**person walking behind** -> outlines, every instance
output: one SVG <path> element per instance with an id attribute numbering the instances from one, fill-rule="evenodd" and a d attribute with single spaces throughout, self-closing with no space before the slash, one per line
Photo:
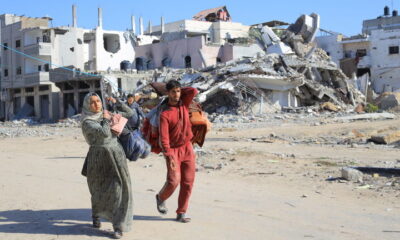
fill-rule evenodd
<path id="1" fill-rule="evenodd" d="M 131 130 L 135 130 L 139 129 L 140 125 L 142 121 L 145 117 L 145 115 L 139 105 L 135 100 L 135 95 L 131 94 L 128 94 L 127 99 L 127 104 L 133 111 L 133 115 L 128 120 L 128 125 Z"/>

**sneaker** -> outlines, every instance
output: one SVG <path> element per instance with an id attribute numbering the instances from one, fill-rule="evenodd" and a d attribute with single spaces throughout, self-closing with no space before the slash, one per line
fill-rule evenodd
<path id="1" fill-rule="evenodd" d="M 177 214 L 176 222 L 177 221 L 183 223 L 189 223 L 191 220 L 191 218 L 186 217 L 185 213 L 179 213 L 181 214 Z"/>
<path id="2" fill-rule="evenodd" d="M 123 236 L 123 234 L 121 230 L 117 229 L 116 229 L 113 234 L 113 238 L 116 239 L 121 239 Z"/>
<path id="3" fill-rule="evenodd" d="M 165 201 L 161 201 L 159 198 L 159 196 L 157 193 L 156 197 L 157 209 L 159 213 L 164 215 L 167 214 L 168 210 L 166 206 L 165 205 Z"/>

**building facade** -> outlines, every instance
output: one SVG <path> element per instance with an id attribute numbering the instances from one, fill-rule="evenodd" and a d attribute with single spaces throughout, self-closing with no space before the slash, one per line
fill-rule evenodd
<path id="1" fill-rule="evenodd" d="M 400 91 L 400 18 L 395 9 L 390 16 L 388 7 L 385 7 L 384 14 L 376 19 L 366 20 L 363 23 L 362 34 L 350 37 L 346 37 L 341 34 L 336 33 L 332 33 L 325 36 L 318 37 L 316 41 L 319 47 L 325 50 L 331 57 L 333 61 L 340 65 L 343 71 L 351 78 L 359 78 L 365 74 L 369 74 L 371 86 L 375 92 L 380 93 L 390 91 Z"/>
<path id="2" fill-rule="evenodd" d="M 31 117 L 44 120 L 56 120 L 80 112 L 80 105 L 82 105 L 84 95 L 90 91 L 100 91 L 100 80 L 106 72 L 120 71 L 122 61 L 134 61 L 134 50 L 135 42 L 130 31 L 107 31 L 102 28 L 102 10 L 99 9 L 98 27 L 91 29 L 85 29 L 77 27 L 76 7 L 73 5 L 73 19 L 72 26 L 50 27 L 51 18 L 31 18 L 5 14 L 0 16 L 1 22 L 1 42 L 3 46 L 1 54 L 1 109 L 0 118 L 10 120 L 22 117 Z M 116 86 L 119 81 L 130 81 L 127 77 L 116 79 Z M 71 69 L 76 72 L 68 71 L 64 67 Z"/>

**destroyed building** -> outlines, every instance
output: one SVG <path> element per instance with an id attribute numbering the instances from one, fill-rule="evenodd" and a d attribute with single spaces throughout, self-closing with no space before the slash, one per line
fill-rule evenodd
<path id="1" fill-rule="evenodd" d="M 339 68 L 322 49 L 317 48 L 314 39 L 319 29 L 320 19 L 316 13 L 309 15 L 302 15 L 294 24 L 284 27 L 285 23 L 275 21 L 249 26 L 245 40 L 247 47 L 252 46 L 256 50 L 253 56 L 240 56 L 222 61 L 216 61 L 210 65 L 203 64 L 195 70 L 191 68 L 186 71 L 167 68 L 154 79 L 157 82 L 165 82 L 170 79 L 178 79 L 185 85 L 190 85 L 201 90 L 197 100 L 203 103 L 206 111 L 223 113 L 228 112 L 262 112 L 273 105 L 277 109 L 284 107 L 310 106 L 325 102 L 330 102 L 345 109 L 347 105 L 352 105 L 363 100 L 363 95 L 347 82 L 348 79 Z M 229 39 L 225 39 L 223 47 L 229 46 L 235 49 L 238 45 Z M 183 41 L 191 41 L 190 37 L 186 37 Z M 182 64 L 174 68 L 182 68 Z"/>
<path id="2" fill-rule="evenodd" d="M 362 33 L 355 36 L 347 37 L 342 34 L 323 30 L 324 36 L 317 37 L 316 41 L 319 47 L 323 49 L 331 56 L 332 60 L 338 64 L 349 78 L 354 79 L 356 86 L 366 95 L 369 84 L 375 92 L 380 93 L 385 92 L 400 91 L 400 55 L 398 38 L 400 38 L 400 17 L 397 10 L 390 11 L 389 7 L 385 7 L 383 15 L 376 18 L 363 21 Z"/>
<path id="3" fill-rule="evenodd" d="M 263 112 L 268 108 L 279 109 L 283 107 L 292 107 L 317 105 L 323 102 L 331 102 L 343 108 L 360 101 L 362 95 L 347 83 L 347 78 L 325 52 L 317 47 L 314 40 L 320 24 L 320 18 L 318 14 L 302 15 L 293 25 L 276 20 L 248 26 L 232 21 L 232 17 L 225 6 L 201 11 L 190 20 L 165 23 L 162 17 L 160 26 L 152 26 L 150 21 L 145 32 L 143 24 L 143 17 L 139 18 L 139 33 L 136 32 L 135 17 L 131 17 L 132 29 L 125 31 L 105 31 L 102 26 L 102 9 L 98 10 L 98 26 L 93 29 L 84 29 L 77 26 L 76 6 L 73 6 L 73 17 L 72 26 L 49 27 L 50 18 L 41 18 L 38 24 L 29 20 L 30 26 L 23 22 L 24 17 L 3 14 L 2 29 L 2 60 L 1 97 L 3 118 L 10 120 L 20 117 L 34 117 L 38 119 L 57 119 L 69 117 L 80 112 L 83 99 L 86 93 L 94 91 L 99 93 L 104 82 L 112 93 L 121 95 L 131 92 L 147 91 L 146 86 L 152 82 L 165 82 L 170 79 L 179 79 L 185 85 L 192 85 L 200 90 L 199 101 L 204 103 L 207 112 L 244 112 L 249 110 Z M 11 60 L 16 62 L 8 69 Z M 21 54 L 10 50 L 18 50 Z"/>
<path id="4" fill-rule="evenodd" d="M 98 91 L 100 77 L 92 77 L 86 78 L 78 72 L 89 72 L 93 73 L 120 70 L 124 65 L 126 60 L 134 61 L 134 42 L 130 31 L 125 32 L 104 30 L 102 26 L 102 10 L 99 9 L 98 26 L 94 29 L 87 29 L 79 28 L 77 24 L 76 8 L 74 5 L 72 10 L 73 16 L 72 26 L 50 27 L 51 18 L 33 18 L 23 17 L 7 14 L 0 16 L 2 26 L 1 42 L 4 46 L 8 46 L 13 49 L 2 48 L 2 68 L 1 89 L 3 117 L 9 120 L 19 116 L 56 120 L 67 116 L 67 112 L 75 114 L 80 111 L 79 106 L 82 105 L 83 97 L 88 91 Z M 115 79 L 116 84 L 128 86 L 126 78 L 122 76 Z M 68 67 L 74 69 L 75 73 L 64 71 L 63 67 Z M 17 52 L 11 50 L 16 48 Z"/>
<path id="5" fill-rule="evenodd" d="M 12 112 L 16 114 L 25 104 L 25 110 L 27 115 L 31 116 L 35 115 L 40 116 L 48 115 L 50 118 L 52 113 L 56 108 L 56 97 L 53 93 L 54 84 L 51 83 L 49 77 L 49 64 L 28 59 L 26 59 L 20 54 L 10 51 L 7 47 L 12 47 L 23 53 L 34 55 L 36 58 L 49 61 L 51 53 L 51 46 L 50 33 L 47 29 L 51 18 L 46 17 L 42 18 L 32 18 L 8 14 L 4 14 L 0 16 L 1 31 L 0 29 L 1 42 L 3 46 L 0 51 L 1 65 L 0 96 L 0 120 L 8 117 L 7 113 Z"/>
<path id="6" fill-rule="evenodd" d="M 197 69 L 243 57 L 252 57 L 262 50 L 260 46 L 251 41 L 249 37 L 249 31 L 250 27 L 237 22 L 232 22 L 227 7 L 222 7 L 203 11 L 193 17 L 193 20 L 183 20 L 164 24 L 163 18 L 160 26 L 150 26 L 145 33 L 145 35 L 154 37 L 154 42 L 147 44 L 141 44 L 135 48 L 135 65 L 137 70 L 149 70 L 163 67 L 180 68 L 193 68 Z"/>

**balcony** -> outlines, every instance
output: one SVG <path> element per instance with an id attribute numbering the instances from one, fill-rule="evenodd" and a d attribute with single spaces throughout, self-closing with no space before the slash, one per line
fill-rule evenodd
<path id="1" fill-rule="evenodd" d="M 17 88 L 30 87 L 42 84 L 49 84 L 49 72 L 36 72 L 34 73 L 26 74 L 22 77 L 21 75 L 13 80 L 9 78 L 5 79 L 3 79 L 1 83 L 1 87 L 5 89 L 12 88 Z"/>
<path id="2" fill-rule="evenodd" d="M 51 56 L 52 48 L 52 47 L 51 43 L 40 42 L 38 43 L 29 45 L 24 47 L 24 53 L 28 55 L 39 56 Z"/>
<path id="3" fill-rule="evenodd" d="M 12 82 L 10 78 L 3 78 L 1 81 L 1 88 L 4 89 L 12 88 Z"/>
<path id="4" fill-rule="evenodd" d="M 24 79 L 23 81 L 24 85 L 21 87 L 37 86 L 35 85 L 45 84 L 49 84 L 50 82 L 49 72 L 34 72 L 36 73 L 25 74 L 23 78 Z"/>

